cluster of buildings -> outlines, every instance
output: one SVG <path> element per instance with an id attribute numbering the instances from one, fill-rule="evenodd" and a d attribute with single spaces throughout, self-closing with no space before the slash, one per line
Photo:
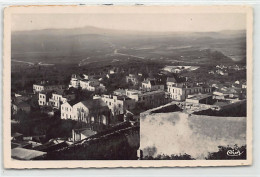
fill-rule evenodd
<path id="1" fill-rule="evenodd" d="M 216 65 L 215 69 L 209 71 L 208 73 L 213 75 L 215 74 L 223 76 L 228 76 L 230 71 L 241 71 L 246 69 L 246 66 L 230 65 L 232 66 L 222 65 Z"/>
<path id="2" fill-rule="evenodd" d="M 183 101 L 190 95 L 199 94 L 199 93 L 203 94 L 206 93 L 210 93 L 212 92 L 212 88 L 206 84 L 202 83 L 194 83 L 186 81 L 184 82 L 178 83 L 175 78 L 167 78 L 167 91 L 168 97 L 172 99 L 172 100 Z"/>
<path id="3" fill-rule="evenodd" d="M 102 92 L 106 91 L 106 90 L 105 86 L 102 83 L 101 84 L 99 79 L 94 78 L 94 76 L 84 75 L 86 74 L 81 75 L 73 74 L 70 81 L 69 88 L 71 87 L 76 88 L 81 88 L 82 90 L 86 90 L 94 92 Z"/>
<path id="4" fill-rule="evenodd" d="M 148 133 L 142 132 L 146 127 L 144 126 L 150 126 L 150 122 L 146 122 L 142 117 L 151 118 L 152 121 L 158 121 L 153 118 L 154 114 L 145 114 L 148 112 L 156 111 L 164 116 L 168 116 L 167 112 L 172 109 L 172 105 L 179 108 L 175 110 L 187 110 L 180 115 L 188 118 L 193 112 L 210 109 L 218 110 L 227 106 L 236 106 L 236 104 L 244 104 L 241 99 L 246 99 L 246 81 L 235 81 L 229 88 L 219 84 L 211 84 L 192 82 L 186 78 L 178 79 L 175 77 L 166 77 L 164 81 L 159 78 L 145 78 L 142 82 L 143 76 L 141 72 L 137 74 L 130 74 L 125 77 L 125 81 L 130 85 L 125 89 L 117 89 L 109 94 L 105 94 L 106 88 L 102 83 L 102 78 L 83 74 L 72 74 L 69 85 L 52 84 L 44 80 L 38 84 L 33 84 L 33 92 L 38 98 L 37 103 L 42 108 L 49 108 L 60 111 L 60 118 L 66 120 L 73 120 L 86 123 L 87 127 L 72 130 L 72 135 L 69 141 L 58 139 L 53 139 L 43 145 L 38 141 L 34 141 L 33 138 L 29 139 L 18 133 L 14 134 L 12 141 L 13 150 L 12 155 L 15 158 L 28 159 L 35 159 L 46 155 L 46 153 L 68 146 L 72 143 L 80 141 L 99 133 L 91 127 L 95 125 L 110 126 L 119 122 L 118 117 L 123 117 L 123 120 L 127 122 L 134 119 L 134 115 L 141 118 L 141 135 Z M 16 93 L 12 102 L 12 113 L 16 115 L 19 109 L 29 113 L 31 109 L 28 98 Z M 195 70 L 199 67 L 191 66 L 167 66 L 162 70 L 172 73 L 179 73 L 185 70 Z M 216 74 L 224 75 L 228 69 L 243 70 L 238 66 L 229 67 L 222 65 L 216 66 L 216 71 L 210 71 L 211 74 Z M 89 99 L 79 98 L 74 90 L 79 88 L 88 91 L 93 92 L 93 97 Z M 113 69 L 109 71 L 107 78 L 112 80 L 112 75 L 116 74 L 117 70 Z M 146 147 L 146 142 L 141 138 L 141 148 L 143 151 Z M 18 156 L 24 153 L 31 154 L 26 157 Z M 172 115 L 181 116 L 172 112 Z M 136 89 L 130 89 L 134 85 Z M 165 109 L 170 109 L 164 113 Z M 197 120 L 197 116 L 192 115 Z M 154 134 L 150 133 L 151 137 Z M 162 122 L 165 120 L 158 120 Z"/>
<path id="5" fill-rule="evenodd" d="M 162 69 L 165 71 L 172 73 L 176 73 L 176 74 L 180 73 L 184 71 L 191 71 L 195 70 L 199 68 L 198 66 L 166 66 Z"/>

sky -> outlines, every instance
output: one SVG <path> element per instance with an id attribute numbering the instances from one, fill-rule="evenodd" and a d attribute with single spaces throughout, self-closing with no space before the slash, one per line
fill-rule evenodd
<path id="1" fill-rule="evenodd" d="M 206 14 L 167 14 L 162 14 L 91 14 L 18 14 L 12 15 L 12 31 L 26 31 L 31 30 L 54 29 L 68 29 L 79 28 L 89 26 L 108 29 L 124 30 L 139 31 L 155 31 L 160 32 L 183 31 L 191 31 L 202 32 L 211 31 L 234 30 L 242 30 L 246 29 L 246 15 L 241 13 L 222 13 L 212 14 L 214 13 Z"/>

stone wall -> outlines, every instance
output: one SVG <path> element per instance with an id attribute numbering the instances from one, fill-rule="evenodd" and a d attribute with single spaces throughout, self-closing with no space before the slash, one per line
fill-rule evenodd
<path id="1" fill-rule="evenodd" d="M 217 152 L 220 145 L 225 146 L 233 146 L 236 144 L 239 146 L 246 145 L 246 117 L 221 117 L 198 115 L 189 114 L 180 112 L 162 113 L 152 113 L 148 111 L 141 114 L 140 121 L 140 151 L 142 149 L 143 157 L 148 156 L 155 157 L 162 154 L 171 156 L 172 155 L 190 154 L 192 158 L 199 159 L 205 159 L 210 152 Z"/>

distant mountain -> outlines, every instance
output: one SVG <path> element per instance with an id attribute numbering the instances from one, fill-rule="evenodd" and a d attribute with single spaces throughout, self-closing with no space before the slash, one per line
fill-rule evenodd
<path id="1" fill-rule="evenodd" d="M 233 31 L 207 32 L 160 32 L 138 31 L 128 31 L 97 28 L 95 27 L 87 26 L 83 28 L 69 29 L 49 29 L 29 31 L 16 31 L 12 32 L 12 59 L 31 62 L 56 63 L 64 62 L 65 63 L 78 63 L 84 60 L 96 60 L 94 61 L 110 60 L 123 58 L 123 55 L 119 56 L 114 54 L 115 50 L 123 51 L 129 56 L 137 55 L 141 57 L 149 58 L 158 57 L 158 59 L 162 57 L 168 58 L 172 56 L 177 57 L 178 52 L 182 53 L 185 52 L 192 53 L 186 49 L 178 49 L 177 51 L 178 46 L 191 46 L 191 50 L 199 50 L 202 48 L 209 48 L 221 52 L 233 60 L 238 61 L 245 60 L 246 46 L 246 34 L 245 30 Z M 149 45 L 149 50 L 136 50 L 139 49 L 146 48 Z M 166 48 L 176 48 L 173 50 L 169 50 Z"/>

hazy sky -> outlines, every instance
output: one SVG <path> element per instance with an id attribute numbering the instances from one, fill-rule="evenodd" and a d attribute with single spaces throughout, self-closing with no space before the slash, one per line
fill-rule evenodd
<path id="1" fill-rule="evenodd" d="M 146 31 L 161 31 L 159 32 L 168 31 L 210 31 L 233 30 L 237 30 L 246 29 L 246 15 L 241 13 L 242 14 L 231 13 L 219 14 L 214 14 L 209 14 L 119 14 L 121 15 L 115 14 L 20 14 L 12 15 L 12 30 L 15 31 L 29 30 L 50 29 L 74 28 L 78 28 L 86 26 L 92 26 L 102 28 L 125 30 Z"/>

